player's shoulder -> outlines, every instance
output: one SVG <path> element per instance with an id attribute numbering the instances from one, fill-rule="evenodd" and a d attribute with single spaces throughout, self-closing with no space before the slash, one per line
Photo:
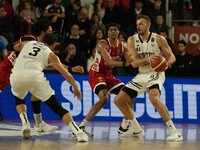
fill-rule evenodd
<path id="1" fill-rule="evenodd" d="M 131 42 L 132 41 L 133 42 L 136 38 L 136 34 L 133 35 L 128 37 L 128 38 L 127 42 Z"/>
<path id="2" fill-rule="evenodd" d="M 157 39 L 160 40 L 165 40 L 165 37 L 156 33 L 154 33 Z"/>

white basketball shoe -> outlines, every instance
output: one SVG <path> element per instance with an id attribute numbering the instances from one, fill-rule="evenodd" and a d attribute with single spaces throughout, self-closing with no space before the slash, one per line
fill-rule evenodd
<path id="1" fill-rule="evenodd" d="M 145 134 L 143 127 L 142 127 L 140 131 L 136 131 L 132 128 L 130 128 L 125 132 L 120 135 L 120 137 L 124 138 L 128 138 L 135 137 L 140 138 L 144 136 Z"/>
<path id="2" fill-rule="evenodd" d="M 178 130 L 174 132 L 169 133 L 171 134 L 166 138 L 166 141 L 182 141 L 183 139 L 182 135 Z"/>
<path id="3" fill-rule="evenodd" d="M 80 133 L 79 131 L 76 135 L 76 139 L 77 137 L 78 142 L 87 142 L 88 141 L 88 137 L 86 133 L 82 131 Z"/>
<path id="4" fill-rule="evenodd" d="M 37 135 L 42 135 L 49 134 L 55 132 L 58 128 L 58 126 L 53 126 L 48 124 L 43 121 L 37 126 L 34 126 L 35 130 Z"/>
<path id="5" fill-rule="evenodd" d="M 22 133 L 23 131 L 22 136 L 24 139 L 28 139 L 32 137 L 30 131 L 30 123 L 23 123 L 22 126 Z"/>

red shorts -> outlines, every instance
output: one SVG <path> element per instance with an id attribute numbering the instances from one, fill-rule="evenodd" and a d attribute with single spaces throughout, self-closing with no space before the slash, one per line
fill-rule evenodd
<path id="1" fill-rule="evenodd" d="M 10 85 L 10 74 L 1 74 L 0 72 L 0 90 L 2 91 L 7 87 Z"/>
<path id="2" fill-rule="evenodd" d="M 89 83 L 93 91 L 95 92 L 96 87 L 99 85 L 106 85 L 108 92 L 109 92 L 118 87 L 122 85 L 124 85 L 124 83 L 120 81 L 120 80 L 116 78 L 111 74 L 108 75 L 107 73 L 106 75 L 101 73 L 90 70 L 88 78 Z"/>
<path id="3" fill-rule="evenodd" d="M 0 88 L 1 92 L 3 90 L 10 85 L 10 76 L 12 67 L 12 63 L 7 59 L 7 57 L 1 62 L 0 63 Z"/>

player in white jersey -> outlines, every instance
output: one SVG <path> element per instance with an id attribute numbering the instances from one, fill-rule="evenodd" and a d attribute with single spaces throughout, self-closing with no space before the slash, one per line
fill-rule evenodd
<path id="1" fill-rule="evenodd" d="M 132 35 L 134 36 L 129 37 L 128 42 L 128 47 L 129 59 L 132 59 L 131 65 L 134 67 L 139 67 L 139 73 L 129 82 L 125 86 L 120 92 L 117 96 L 114 101 L 117 106 L 124 115 L 125 117 L 129 119 L 131 123 L 133 128 L 131 128 L 125 133 L 120 136 L 124 137 L 128 136 L 133 136 L 140 131 L 143 136 L 142 132 L 141 127 L 137 122 L 132 112 L 132 108 L 127 105 L 131 99 L 136 97 L 140 94 L 146 91 L 148 92 L 150 100 L 152 104 L 157 110 L 164 121 L 169 128 L 170 134 L 166 139 L 167 140 L 180 141 L 184 139 L 181 134 L 176 128 L 172 121 L 167 108 L 160 100 L 161 88 L 165 80 L 165 76 L 164 72 L 156 72 L 151 69 L 149 63 L 151 59 L 156 59 L 156 55 L 162 55 L 166 58 L 169 68 L 175 61 L 175 57 L 172 52 L 164 37 L 161 36 L 154 33 L 150 32 L 151 21 L 149 17 L 144 15 L 139 15 L 136 22 L 138 34 Z"/>
<path id="2" fill-rule="evenodd" d="M 67 70 L 60 61 L 58 57 L 51 51 L 49 47 L 40 42 L 36 41 L 30 41 L 25 44 L 20 53 L 14 65 L 10 79 L 11 85 L 11 90 L 14 95 L 16 99 L 23 101 L 27 94 L 29 92 L 38 99 L 42 100 L 46 104 L 68 125 L 76 135 L 77 139 L 82 142 L 88 141 L 87 135 L 77 126 L 72 117 L 70 113 L 59 104 L 55 96 L 54 90 L 51 87 L 48 80 L 45 78 L 43 70 L 48 66 L 51 65 L 60 72 L 67 81 L 73 86 L 74 90 L 74 94 L 79 100 L 82 99 L 82 95 L 77 86 L 73 77 Z M 25 139 L 31 138 L 30 131 L 30 124 L 27 117 L 26 108 L 24 105 L 17 105 L 16 107 L 17 111 L 20 115 L 22 121 L 23 135 Z M 55 34 L 46 34 L 44 39 L 46 43 L 50 46 L 54 45 L 56 41 Z"/>
<path id="3" fill-rule="evenodd" d="M 37 98 L 33 96 L 31 96 L 31 105 L 33 110 L 33 114 L 35 122 L 34 128 L 36 132 L 37 135 L 40 135 L 52 133 L 58 128 L 57 126 L 53 126 L 48 124 L 44 122 L 42 118 L 41 105 L 41 101 Z M 44 19 L 41 19 L 36 22 L 35 21 L 33 28 L 33 32 L 34 36 L 32 35 L 28 35 L 22 36 L 18 42 L 16 42 L 14 48 L 17 49 L 21 49 L 20 45 L 19 45 L 21 41 L 25 41 L 36 40 L 41 42 L 43 41 L 43 37 L 48 33 L 52 33 L 51 23 Z M 73 67 L 66 67 L 70 72 L 74 72 L 83 73 L 84 71 L 83 67 L 81 66 L 77 66 Z M 19 105 L 23 105 L 25 108 L 25 101 L 17 100 L 16 101 L 16 106 Z"/>

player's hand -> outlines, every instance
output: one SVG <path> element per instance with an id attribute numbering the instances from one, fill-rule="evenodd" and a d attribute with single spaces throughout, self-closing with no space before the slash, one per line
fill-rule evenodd
<path id="1" fill-rule="evenodd" d="M 71 68 L 71 71 L 75 73 L 84 73 L 84 68 L 81 66 L 75 66 Z"/>
<path id="2" fill-rule="evenodd" d="M 78 97 L 76 98 L 80 100 L 82 99 L 82 95 L 78 88 L 75 88 L 74 91 L 74 97 Z"/>
<path id="3" fill-rule="evenodd" d="M 156 60 L 158 56 L 156 55 L 152 55 L 149 57 L 147 57 L 149 64 L 151 61 L 155 61 Z"/>

